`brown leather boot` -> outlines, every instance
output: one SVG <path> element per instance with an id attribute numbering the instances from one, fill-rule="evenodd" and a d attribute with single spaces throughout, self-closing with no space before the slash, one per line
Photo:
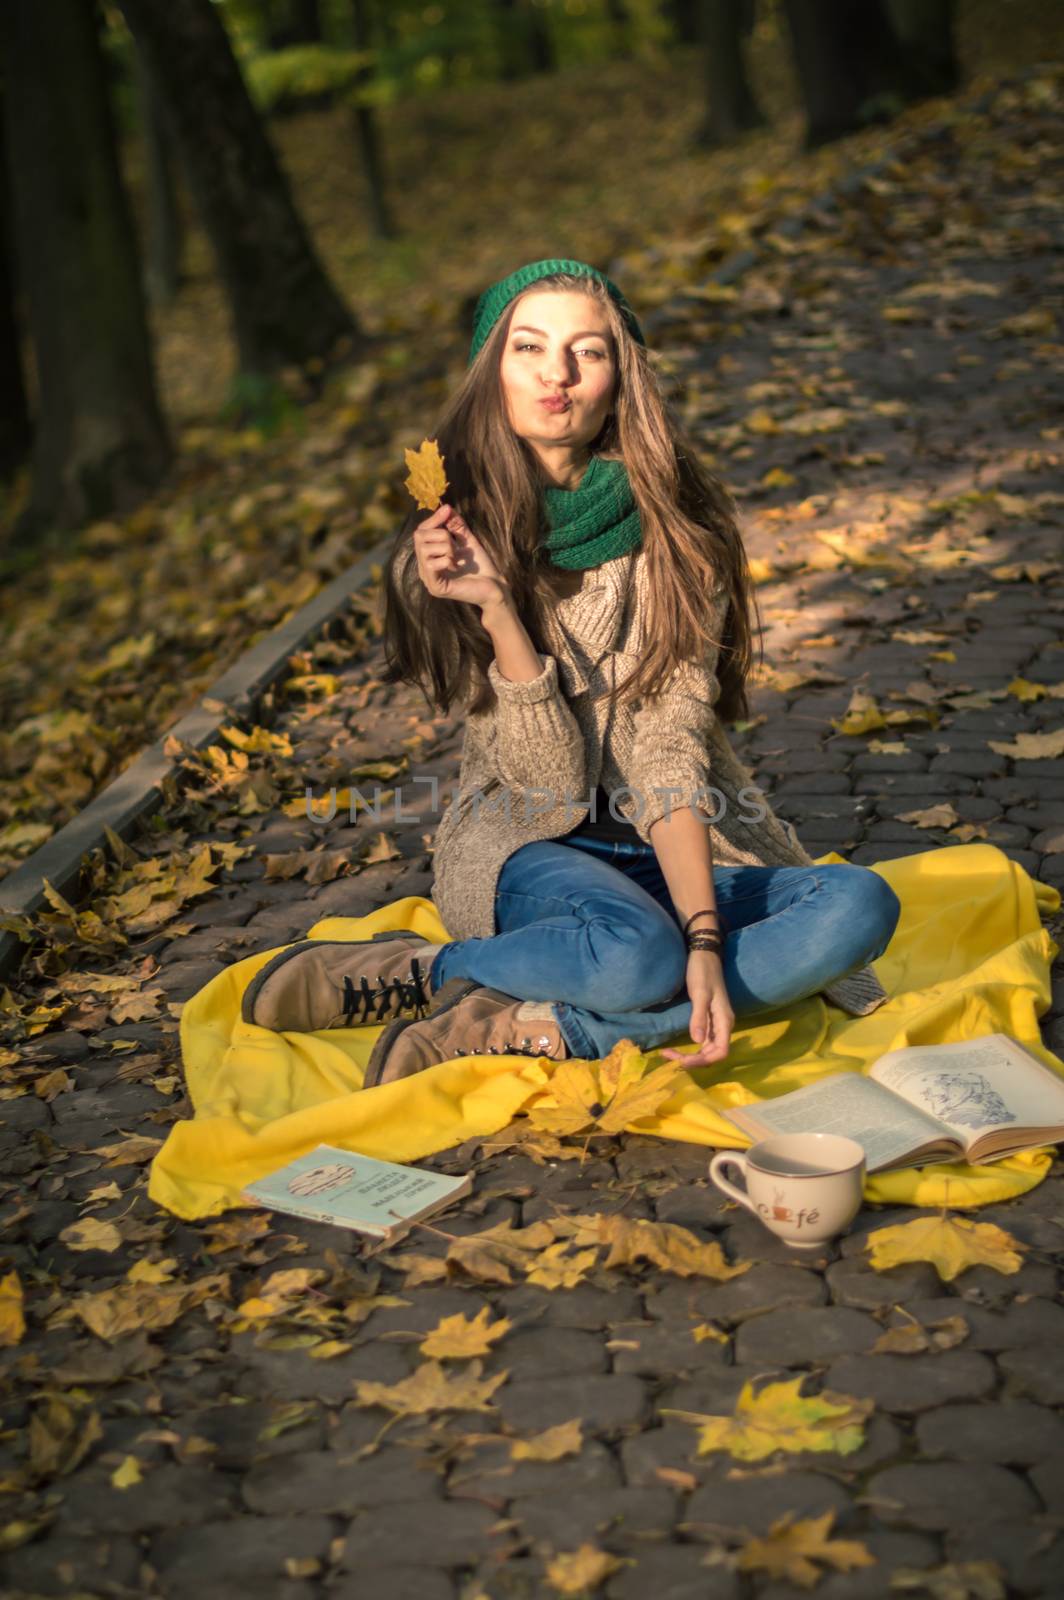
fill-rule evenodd
<path id="1" fill-rule="evenodd" d="M 384 1030 L 373 1049 L 364 1078 L 363 1089 L 415 1074 L 426 1068 L 457 1057 L 488 1054 L 518 1054 L 564 1060 L 570 1053 L 549 1002 L 525 1001 L 460 977 L 445 982 L 434 996 L 429 1015 L 420 1021 L 398 1020 Z"/>
<path id="2" fill-rule="evenodd" d="M 242 1020 L 273 1030 L 303 1032 L 380 1023 L 389 1019 L 425 1017 L 432 999 L 427 980 L 431 963 L 441 946 L 428 943 L 421 935 L 405 931 L 388 931 L 363 941 L 305 939 L 277 953 L 252 978 L 242 998 Z"/>

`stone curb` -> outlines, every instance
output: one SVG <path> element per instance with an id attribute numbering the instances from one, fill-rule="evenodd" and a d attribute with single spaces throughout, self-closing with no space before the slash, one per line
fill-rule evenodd
<path id="1" fill-rule="evenodd" d="M 67 899 L 75 900 L 84 857 L 95 848 L 107 848 L 106 828 L 126 840 L 144 815 L 162 798 L 162 783 L 174 764 L 162 751 L 170 737 L 199 750 L 216 740 L 221 725 L 251 711 L 264 691 L 286 671 L 289 656 L 315 638 L 346 609 L 351 595 L 371 580 L 371 567 L 382 564 L 392 541 L 388 538 L 379 542 L 289 619 L 250 649 L 204 694 L 199 706 L 170 728 L 115 778 L 90 804 L 0 882 L 0 914 L 29 917 L 45 906 L 44 879 Z M 893 146 L 888 154 L 849 173 L 812 200 L 801 212 L 783 219 L 772 231 L 789 238 L 898 159 L 926 130 Z M 763 259 L 761 251 L 747 248 L 734 253 L 706 275 L 706 281 L 728 286 Z M 24 944 L 14 933 L 0 930 L 0 976 L 16 969 Z M 1026 80 L 1041 70 L 1036 66 L 1000 81 L 964 108 L 973 114 L 986 109 L 1003 86 Z M 662 306 L 642 317 L 644 327 L 652 332 L 665 313 Z M 206 711 L 204 701 L 224 702 L 224 711 Z"/>

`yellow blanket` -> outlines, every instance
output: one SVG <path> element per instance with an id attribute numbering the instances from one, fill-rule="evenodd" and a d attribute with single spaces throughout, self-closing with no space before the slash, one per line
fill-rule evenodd
<path id="1" fill-rule="evenodd" d="M 737 1029 L 727 1063 L 695 1070 L 655 1116 L 634 1123 L 631 1130 L 711 1146 L 739 1147 L 749 1142 L 721 1115 L 721 1108 L 783 1093 L 837 1070 L 863 1071 L 889 1049 L 909 1044 L 953 1041 L 1002 1030 L 1028 1045 L 1045 1063 L 1064 1074 L 1064 1065 L 1041 1046 L 1037 1018 L 1049 1004 L 1049 964 L 1058 951 L 1039 919 L 1059 908 L 1060 896 L 988 844 L 930 850 L 876 867 L 899 895 L 903 911 L 897 933 L 875 969 L 892 999 L 868 1017 L 852 1017 L 814 997 Z M 180 1036 L 194 1118 L 175 1125 L 152 1163 L 150 1197 L 179 1216 L 199 1219 L 240 1203 L 240 1187 L 323 1142 L 382 1158 L 409 1163 L 478 1135 L 495 1134 L 538 1097 L 549 1102 L 552 1061 L 518 1056 L 464 1056 L 412 1077 L 362 1092 L 362 1072 L 381 1026 L 283 1035 L 241 1021 L 241 993 L 272 950 L 235 963 L 209 981 L 183 1008 Z M 1046 1175 L 1052 1152 L 1039 1149 L 983 1167 L 940 1165 L 873 1175 L 865 1192 L 870 1201 L 965 1207 L 1000 1201 L 1030 1189 Z M 364 939 L 382 930 L 412 929 L 439 943 L 448 937 L 430 900 L 408 896 L 361 918 L 326 918 L 309 929 L 310 937 Z M 648 1064 L 661 1064 L 661 1055 L 648 1051 Z"/>

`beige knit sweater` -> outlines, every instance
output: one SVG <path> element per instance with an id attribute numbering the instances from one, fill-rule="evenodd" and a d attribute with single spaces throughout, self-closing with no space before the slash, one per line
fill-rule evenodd
<path id="1" fill-rule="evenodd" d="M 700 664 L 684 663 L 657 702 L 610 708 L 604 693 L 633 672 L 645 645 L 649 595 L 645 555 L 641 548 L 586 570 L 579 591 L 557 601 L 548 625 L 549 653 L 539 677 L 525 682 L 506 680 L 493 660 L 487 670 L 497 698 L 493 707 L 467 716 L 457 791 L 441 818 L 435 838 L 433 898 L 444 925 L 455 939 L 495 935 L 494 902 L 497 880 L 505 859 L 528 841 L 557 838 L 573 829 L 588 812 L 591 793 L 599 783 L 647 843 L 650 827 L 669 809 L 692 804 L 713 820 L 707 825 L 714 863 L 800 866 L 812 862 L 789 825 L 772 812 L 724 735 L 713 708 L 719 695 L 715 651 Z M 887 996 L 868 967 L 825 988 L 825 996 L 847 1011 L 863 1014 L 876 1008 Z"/>

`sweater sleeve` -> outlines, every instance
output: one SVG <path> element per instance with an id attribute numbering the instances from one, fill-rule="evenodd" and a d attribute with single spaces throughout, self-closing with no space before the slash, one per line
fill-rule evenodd
<path id="1" fill-rule="evenodd" d="M 716 671 L 718 651 L 714 645 L 700 661 L 681 662 L 656 701 L 637 701 L 632 714 L 634 737 L 628 764 L 628 779 L 636 794 L 630 819 L 641 839 L 650 843 L 650 826 L 672 811 L 687 806 L 701 809 L 711 822 L 714 815 L 713 797 L 697 793 L 711 785 L 709 745 L 716 718 L 715 706 L 721 690 Z M 716 633 L 723 624 L 727 600 L 721 596 L 713 628 Z"/>
<path id="2" fill-rule="evenodd" d="M 586 759 L 583 733 L 559 685 L 557 663 L 555 656 L 545 655 L 543 671 L 533 680 L 517 681 L 504 678 L 493 659 L 488 666 L 488 677 L 496 693 L 494 763 L 502 781 L 511 788 L 550 789 L 559 805 L 582 796 L 585 781 Z"/>

